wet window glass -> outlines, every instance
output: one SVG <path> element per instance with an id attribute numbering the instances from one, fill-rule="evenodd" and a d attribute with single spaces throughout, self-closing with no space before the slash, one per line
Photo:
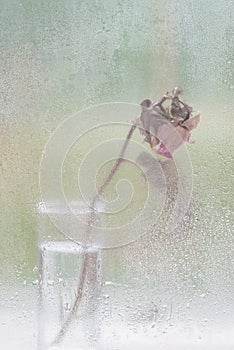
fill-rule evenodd
<path id="1" fill-rule="evenodd" d="M 0 335 L 2 347 L 9 350 L 24 349 L 144 349 L 230 349 L 234 346 L 233 335 L 233 144 L 233 7 L 230 1 L 133 1 L 79 1 L 69 0 L 32 2 L 11 0 L 2 2 L 0 16 L 1 30 L 0 53 L 0 167 L 1 173 L 0 194 L 1 204 L 0 285 Z"/>

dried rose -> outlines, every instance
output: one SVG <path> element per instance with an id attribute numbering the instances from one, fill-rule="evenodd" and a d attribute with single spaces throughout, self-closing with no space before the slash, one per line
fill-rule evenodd
<path id="1" fill-rule="evenodd" d="M 191 139 L 191 132 L 198 124 L 200 120 L 200 114 L 196 114 L 195 116 L 191 117 L 192 108 L 179 99 L 178 95 L 182 92 L 182 88 L 176 87 L 170 92 L 167 92 L 160 101 L 154 103 L 148 99 L 143 100 L 141 104 L 141 115 L 133 122 L 140 130 L 141 134 L 145 136 L 145 141 L 149 143 L 156 153 L 160 154 L 168 158 L 172 158 L 172 153 L 184 142 L 194 143 Z M 164 108 L 162 104 L 167 100 L 172 100 L 168 107 Z"/>

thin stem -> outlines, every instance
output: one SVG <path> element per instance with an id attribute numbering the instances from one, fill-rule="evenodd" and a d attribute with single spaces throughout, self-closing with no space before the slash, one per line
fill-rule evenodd
<path id="1" fill-rule="evenodd" d="M 87 273 L 89 266 L 89 257 L 88 248 L 85 246 L 83 252 L 84 256 L 83 261 L 81 269 L 79 281 L 77 289 L 77 292 L 72 308 L 62 326 L 60 330 L 52 343 L 54 345 L 60 343 L 67 330 L 74 318 L 76 314 L 80 304 L 83 295 L 84 289 Z M 127 135 L 123 146 L 117 159 L 116 159 L 115 163 L 99 188 L 98 188 L 97 193 L 93 198 L 91 204 L 91 211 L 89 216 L 88 225 L 86 233 L 86 236 L 89 235 L 92 228 L 92 224 L 95 215 L 95 211 L 94 207 L 98 199 L 112 179 L 119 167 L 122 161 L 128 145 L 133 133 L 137 126 L 132 125 Z"/>
<path id="2" fill-rule="evenodd" d="M 94 201 L 95 203 L 98 198 L 103 192 L 106 187 L 110 182 L 120 165 L 121 161 L 122 161 L 127 147 L 133 133 L 136 127 L 136 125 L 132 125 L 126 137 L 125 141 L 118 158 L 116 159 L 115 163 L 107 176 L 100 187 L 99 188 L 97 192 L 97 194 L 94 198 Z"/>

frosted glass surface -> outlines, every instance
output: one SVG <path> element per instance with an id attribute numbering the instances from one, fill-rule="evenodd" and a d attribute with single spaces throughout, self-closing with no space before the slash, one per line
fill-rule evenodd
<path id="1" fill-rule="evenodd" d="M 75 1 L 69 0 L 32 2 L 32 1 L 1 1 L 0 84 L 0 166 L 1 173 L 0 194 L 1 205 L 0 220 L 1 229 L 0 258 L 0 335 L 2 348 L 12 350 L 20 348 L 34 350 L 37 343 L 38 280 L 37 271 L 37 222 L 35 207 L 41 200 L 38 177 L 42 152 L 49 137 L 58 125 L 77 112 L 101 103 L 114 102 L 138 104 L 145 98 L 157 99 L 166 91 L 177 85 L 184 87 L 184 98 L 203 114 L 201 124 L 194 134 L 195 144 L 187 147 L 193 170 L 193 185 L 192 198 L 186 216 L 174 234 L 167 235 L 162 225 L 155 225 L 144 235 L 129 245 L 104 251 L 103 260 L 105 281 L 103 298 L 108 294 L 106 319 L 112 319 L 113 325 L 118 323 L 122 333 L 122 339 L 114 341 L 111 327 L 106 329 L 103 341 L 124 350 L 141 347 L 142 341 L 150 349 L 233 349 L 233 311 L 234 307 L 233 248 L 233 70 L 233 5 L 231 1 L 160 1 Z M 70 201 L 76 199 L 72 185 L 76 183 L 78 148 L 74 146 L 63 165 L 64 188 Z M 84 139 L 80 149 L 85 150 L 108 137 L 109 131 L 105 130 Z M 131 174 L 129 181 L 144 186 L 139 174 L 127 163 L 121 169 L 119 177 Z M 112 129 L 115 139 L 126 137 L 126 127 Z M 151 323 L 136 332 L 135 328 L 146 317 Z M 116 195 L 114 183 L 105 196 L 112 200 Z M 114 310 L 110 318 L 108 300 L 112 300 Z M 121 327 L 121 315 L 130 322 Z M 116 225 L 122 219 L 118 217 L 111 223 Z M 136 192 L 135 204 L 139 204 L 140 198 Z M 134 140 L 139 143 L 137 131 Z M 167 189 L 174 188 L 169 182 Z"/>

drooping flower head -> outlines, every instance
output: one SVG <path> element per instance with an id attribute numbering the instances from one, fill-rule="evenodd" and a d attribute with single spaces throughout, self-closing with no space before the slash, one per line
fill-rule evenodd
<path id="1" fill-rule="evenodd" d="M 159 102 L 153 102 L 147 98 L 141 102 L 141 115 L 133 122 L 139 129 L 141 134 L 145 136 L 145 141 L 150 144 L 151 147 L 155 152 L 168 158 L 172 158 L 172 154 L 179 146 L 185 142 L 194 143 L 194 142 L 191 138 L 191 133 L 193 129 L 195 129 L 200 121 L 200 114 L 198 113 L 192 114 L 192 107 L 188 106 L 186 103 L 179 99 L 179 94 L 181 94 L 183 90 L 176 86 L 171 92 L 167 92 Z M 167 99 L 171 102 L 166 108 L 162 105 Z"/>

